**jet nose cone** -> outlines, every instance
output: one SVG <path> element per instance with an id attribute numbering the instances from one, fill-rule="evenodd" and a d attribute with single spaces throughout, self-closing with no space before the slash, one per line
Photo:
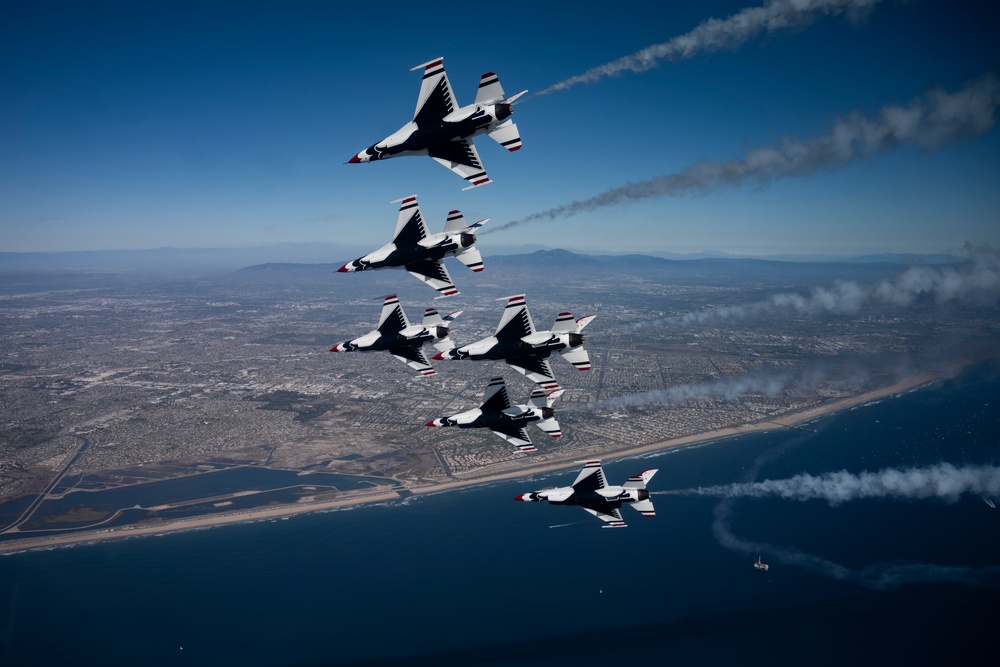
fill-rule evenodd
<path id="1" fill-rule="evenodd" d="M 337 272 L 351 272 L 350 263 L 348 263 L 344 265 L 337 269 Z"/>
<path id="2" fill-rule="evenodd" d="M 340 344 L 338 344 L 334 346 L 328 351 L 333 352 L 340 352 Z"/>
<path id="3" fill-rule="evenodd" d="M 434 427 L 437 425 L 436 422 L 438 420 L 431 420 L 425 423 L 426 428 L 427 427 Z"/>
<path id="4" fill-rule="evenodd" d="M 440 352 L 431 359 L 435 360 L 439 360 L 438 361 L 446 359 L 445 358 L 445 354 L 444 352 Z"/>
<path id="5" fill-rule="evenodd" d="M 521 494 L 514 497 L 513 500 L 518 501 L 525 501 L 528 499 L 525 497 L 531 494 Z"/>
<path id="6" fill-rule="evenodd" d="M 362 160 L 359 153 L 358 155 L 354 155 L 347 163 L 349 164 L 354 163 L 360 163 L 363 161 Z"/>

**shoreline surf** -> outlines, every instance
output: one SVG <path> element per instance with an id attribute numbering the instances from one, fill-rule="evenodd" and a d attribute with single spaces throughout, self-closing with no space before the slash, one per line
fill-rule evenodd
<path id="1" fill-rule="evenodd" d="M 923 387 L 953 375 L 960 367 L 937 373 L 924 373 L 901 380 L 892 385 L 767 419 L 613 451 L 576 451 L 566 457 L 537 464 L 520 465 L 504 471 L 483 469 L 463 474 L 450 481 L 404 488 L 405 493 L 387 492 L 382 488 L 368 494 L 360 493 L 336 500 L 290 504 L 262 509 L 250 509 L 228 514 L 193 517 L 155 523 L 140 523 L 100 530 L 82 530 L 61 535 L 6 540 L 0 543 L 0 555 L 125 538 L 154 535 L 293 516 L 402 499 L 409 495 L 427 495 L 541 474 L 574 467 L 581 458 L 616 460 L 782 428 L 791 428 L 844 410 Z M 509 462 L 500 465 L 511 466 Z"/>

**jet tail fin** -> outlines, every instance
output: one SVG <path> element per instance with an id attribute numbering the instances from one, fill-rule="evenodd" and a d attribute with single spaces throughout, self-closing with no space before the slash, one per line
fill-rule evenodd
<path id="1" fill-rule="evenodd" d="M 423 327 L 427 328 L 435 326 L 447 326 L 465 311 L 461 310 L 454 311 L 442 317 L 435 308 L 427 308 L 421 323 Z"/>
<path id="2" fill-rule="evenodd" d="M 421 324 L 426 330 L 437 329 L 436 334 L 441 337 L 433 343 L 433 347 L 441 352 L 455 348 L 455 343 L 450 338 L 448 326 L 451 322 L 465 311 L 460 310 L 450 313 L 442 318 L 442 317 L 435 308 L 427 308 Z"/>
<path id="3" fill-rule="evenodd" d="M 561 429 L 557 420 L 553 416 L 552 418 L 544 419 L 537 422 L 537 426 L 542 430 L 554 438 L 558 438 L 562 436 Z"/>
<path id="4" fill-rule="evenodd" d="M 655 510 L 652 501 L 648 499 L 631 503 L 630 506 L 647 518 L 655 516 Z"/>
<path id="5" fill-rule="evenodd" d="M 537 383 L 529 398 L 529 403 L 535 407 L 551 407 L 555 399 L 561 396 L 566 391 L 561 386 L 553 382 L 544 382 L 542 383 Z"/>
<path id="6" fill-rule="evenodd" d="M 522 146 L 522 142 L 516 125 L 512 120 L 507 120 L 499 125 L 493 130 L 488 132 L 488 136 L 509 151 L 513 152 L 519 150 Z"/>
<path id="7" fill-rule="evenodd" d="M 584 371 L 591 369 L 591 364 L 589 354 L 584 347 L 580 347 L 572 348 L 561 352 L 562 357 L 579 370 Z"/>
<path id="8" fill-rule="evenodd" d="M 487 72 L 482 75 L 480 81 L 475 100 L 476 105 L 488 104 L 504 100 L 504 91 L 497 75 L 493 72 Z"/>
<path id="9" fill-rule="evenodd" d="M 458 260 L 468 267 L 474 272 L 480 272 L 484 270 L 484 264 L 479 250 L 473 245 L 466 248 L 455 256 Z"/>
<path id="10" fill-rule="evenodd" d="M 645 489 L 647 484 L 658 471 L 658 469 L 648 469 L 629 478 L 623 485 L 624 488 L 634 488 Z"/>
<path id="11" fill-rule="evenodd" d="M 597 315 L 590 315 L 575 320 L 571 312 L 561 312 L 558 316 L 551 330 L 554 333 L 580 333 Z"/>
<path id="12" fill-rule="evenodd" d="M 453 210 L 449 212 L 444 229 L 444 233 L 454 233 L 462 231 L 467 227 L 463 214 L 458 210 Z"/>
<path id="13" fill-rule="evenodd" d="M 592 320 L 596 318 L 596 315 L 589 315 L 576 320 L 576 332 L 578 333 L 582 331 Z"/>

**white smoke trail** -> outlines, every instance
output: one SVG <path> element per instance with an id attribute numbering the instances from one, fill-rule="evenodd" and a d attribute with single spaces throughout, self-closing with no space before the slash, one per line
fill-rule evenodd
<path id="1" fill-rule="evenodd" d="M 495 227 L 482 233 L 494 233 L 532 222 L 562 218 L 626 202 L 664 196 L 680 196 L 692 193 L 706 193 L 723 187 L 751 181 L 762 185 L 779 178 L 810 175 L 821 169 L 837 169 L 874 154 L 911 144 L 927 149 L 941 148 L 962 139 L 979 136 L 993 129 L 1000 101 L 1000 79 L 991 72 L 969 83 L 953 94 L 936 88 L 905 106 L 886 106 L 870 117 L 857 110 L 835 121 L 826 134 L 804 140 L 788 135 L 776 145 L 751 149 L 742 157 L 724 161 L 703 160 L 679 172 L 611 189 L 599 195 L 533 214 Z"/>
<path id="2" fill-rule="evenodd" d="M 791 373 L 774 372 L 769 373 L 722 377 L 702 383 L 692 383 L 674 386 L 660 390 L 655 390 L 605 399 L 588 403 L 575 409 L 612 409 L 641 406 L 656 402 L 661 403 L 680 403 L 686 400 L 700 400 L 714 398 L 734 400 L 749 394 L 761 394 L 772 399 L 777 397 L 793 378 Z M 568 407 L 563 411 L 572 411 L 574 407 Z"/>
<path id="3" fill-rule="evenodd" d="M 988 566 L 979 568 L 961 565 L 942 565 L 912 561 L 877 563 L 855 570 L 822 557 L 806 553 L 794 548 L 749 541 L 736 536 L 731 529 L 729 521 L 732 510 L 732 501 L 727 499 L 719 503 L 714 510 L 713 534 L 721 546 L 746 555 L 766 554 L 769 560 L 773 560 L 838 580 L 852 582 L 870 589 L 881 590 L 913 583 L 954 583 L 972 587 L 995 589 L 1000 588 L 1000 567 Z"/>
<path id="4" fill-rule="evenodd" d="M 772 0 L 763 6 L 746 8 L 725 19 L 712 18 L 705 21 L 689 32 L 662 43 L 647 47 L 633 54 L 591 69 L 584 73 L 567 79 L 537 93 L 535 97 L 567 89 L 582 83 L 593 83 L 608 77 L 618 76 L 627 71 L 640 72 L 655 68 L 664 60 L 677 61 L 690 58 L 700 53 L 738 48 L 750 39 L 760 34 L 767 34 L 786 29 L 805 27 L 821 16 L 847 14 L 852 21 L 864 15 L 880 0 Z"/>
<path id="5" fill-rule="evenodd" d="M 931 297 L 938 305 L 954 301 L 974 303 L 978 305 L 993 305 L 1000 301 L 1000 252 L 986 246 L 974 247 L 966 245 L 969 260 L 960 264 L 945 266 L 911 266 L 895 277 L 870 286 L 863 286 L 853 281 L 836 281 L 832 287 L 815 288 L 807 295 L 792 293 L 780 293 L 758 302 L 706 310 L 637 323 L 636 328 L 663 325 L 688 325 L 747 318 L 784 310 L 791 310 L 801 315 L 834 314 L 856 314 L 866 305 L 881 304 L 908 306 L 921 297 Z"/>
<path id="6" fill-rule="evenodd" d="M 814 499 L 825 500 L 833 506 L 852 500 L 878 498 L 894 498 L 913 499 L 938 498 L 954 503 L 962 494 L 973 494 L 981 496 L 1000 496 L 1000 467 L 987 465 L 957 467 L 947 462 L 930 467 L 898 469 L 890 468 L 874 472 L 850 473 L 844 470 L 820 475 L 801 474 L 787 479 L 696 488 L 684 492 L 688 494 L 740 498 L 778 497 L 783 499 L 803 501 Z"/>

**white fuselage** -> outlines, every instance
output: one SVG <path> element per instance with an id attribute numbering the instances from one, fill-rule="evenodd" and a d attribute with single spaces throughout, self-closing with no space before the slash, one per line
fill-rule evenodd
<path id="1" fill-rule="evenodd" d="M 420 126 L 414 121 L 410 121 L 395 132 L 357 155 L 351 162 L 367 162 L 399 156 L 430 154 L 433 146 L 447 142 L 467 139 L 474 136 L 491 132 L 512 114 L 512 105 L 502 102 L 480 105 L 474 104 L 459 108 L 435 123 Z"/>
<path id="2" fill-rule="evenodd" d="M 429 235 L 417 242 L 416 246 L 400 247 L 395 243 L 390 243 L 358 259 L 344 265 L 339 271 L 346 272 L 362 271 L 386 268 L 403 268 L 408 264 L 424 260 L 438 260 L 461 253 L 475 244 L 476 236 L 468 230 L 460 232 L 445 232 Z"/>

